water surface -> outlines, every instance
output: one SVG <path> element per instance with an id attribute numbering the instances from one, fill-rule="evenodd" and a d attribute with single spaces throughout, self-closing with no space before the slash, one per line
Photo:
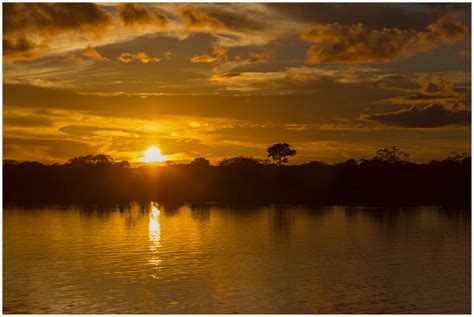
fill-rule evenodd
<path id="1" fill-rule="evenodd" d="M 132 204 L 114 207 L 82 206 L 23 208 L 5 208 L 3 215 L 3 307 L 5 313 L 329 313 L 470 313 L 471 285 L 470 274 L 470 217 L 468 211 L 450 210 L 434 207 L 395 209 L 371 209 L 338 207 L 314 208 L 291 206 L 276 206 L 253 208 L 233 208 L 213 206 L 187 206 L 175 208 L 149 204 Z"/>

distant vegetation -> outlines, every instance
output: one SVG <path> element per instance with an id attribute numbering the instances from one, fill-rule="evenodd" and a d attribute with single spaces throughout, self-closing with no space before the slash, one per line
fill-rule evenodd
<path id="1" fill-rule="evenodd" d="M 210 202 L 233 203 L 286 203 L 332 205 L 380 206 L 423 205 L 470 205 L 471 185 L 471 157 L 466 153 L 451 153 L 445 160 L 416 164 L 408 161 L 409 155 L 395 146 L 378 150 L 373 158 L 357 161 L 353 159 L 332 165 L 317 161 L 296 165 L 282 165 L 297 152 L 287 144 L 276 144 L 268 148 L 268 155 L 274 162 L 247 157 L 226 158 L 214 167 L 206 158 L 200 157 L 187 164 L 169 164 L 165 166 L 144 166 L 132 168 L 127 161 L 115 162 L 110 156 L 99 154 L 73 158 L 64 164 L 45 165 L 38 162 L 19 162 L 8 160 L 3 161 L 4 185 L 4 199 L 5 203 L 38 202 L 89 202 L 94 203 L 105 202 L 156 201 L 174 203 L 188 202 L 193 203 Z"/>

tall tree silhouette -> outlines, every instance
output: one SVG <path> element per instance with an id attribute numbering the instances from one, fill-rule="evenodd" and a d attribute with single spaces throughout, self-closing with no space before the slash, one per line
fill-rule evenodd
<path id="1" fill-rule="evenodd" d="M 275 161 L 276 161 L 279 166 L 283 163 L 287 163 L 288 161 L 287 157 L 292 156 L 296 154 L 296 150 L 292 149 L 291 148 L 289 144 L 285 143 L 279 143 L 273 145 L 267 149 L 268 155 L 268 157 L 270 157 Z"/>

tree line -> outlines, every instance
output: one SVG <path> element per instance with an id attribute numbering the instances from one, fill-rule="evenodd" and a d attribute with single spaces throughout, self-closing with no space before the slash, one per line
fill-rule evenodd
<path id="1" fill-rule="evenodd" d="M 9 203 L 36 202 L 61 202 L 82 203 L 146 201 L 150 200 L 173 203 L 196 203 L 211 202 L 247 204 L 254 203 L 277 203 L 366 206 L 470 205 L 471 181 L 471 157 L 466 153 L 451 153 L 446 159 L 422 164 L 417 164 L 409 161 L 409 154 L 396 147 L 390 147 L 378 150 L 373 158 L 357 161 L 353 159 L 331 165 L 318 161 L 295 165 L 285 165 L 290 157 L 296 155 L 296 151 L 284 142 L 270 146 L 267 150 L 268 159 L 263 160 L 242 156 L 223 159 L 218 165 L 212 166 L 205 157 L 196 158 L 188 164 L 169 163 L 164 166 L 149 166 L 131 167 L 127 161 L 116 162 L 112 157 L 103 154 L 75 157 L 62 164 L 47 165 L 37 162 L 19 162 L 8 160 L 3 161 L 4 185 L 4 202 Z"/>

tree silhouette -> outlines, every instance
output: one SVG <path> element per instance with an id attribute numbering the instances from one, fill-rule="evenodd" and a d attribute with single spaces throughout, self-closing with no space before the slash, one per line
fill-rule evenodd
<path id="1" fill-rule="evenodd" d="M 314 161 L 303 164 L 277 167 L 260 159 L 249 157 L 234 157 L 224 159 L 218 166 L 200 167 L 194 166 L 205 166 L 207 159 L 197 158 L 192 164 L 179 163 L 163 166 L 130 167 L 127 161 L 117 162 L 105 155 L 90 155 L 74 158 L 63 164 L 50 165 L 32 161 L 20 162 L 7 159 L 3 161 L 3 200 L 10 203 L 37 202 L 98 203 L 158 200 L 171 204 L 216 202 L 221 203 L 247 203 L 251 204 L 286 203 L 327 205 L 370 206 L 401 206 L 408 205 L 471 206 L 471 159 L 468 153 L 451 153 L 447 159 L 425 163 L 399 163 L 408 157 L 397 148 L 380 149 L 375 159 L 362 159 L 360 165 L 353 159 L 335 164 Z M 279 153 L 281 163 L 286 158 Z"/>
<path id="2" fill-rule="evenodd" d="M 224 167 L 243 168 L 248 168 L 261 166 L 259 160 L 251 157 L 238 156 L 240 157 L 226 158 L 224 158 L 219 164 L 220 167 Z"/>
<path id="3" fill-rule="evenodd" d="M 381 161 L 389 163 L 394 163 L 398 162 L 405 161 L 408 159 L 409 155 L 408 153 L 401 151 L 398 147 L 394 146 L 390 147 L 377 150 L 376 154 L 378 154 L 372 159 L 375 160 Z"/>
<path id="4" fill-rule="evenodd" d="M 194 167 L 209 167 L 210 165 L 210 161 L 203 157 L 199 157 L 192 160 L 190 164 L 190 165 Z"/>
<path id="5" fill-rule="evenodd" d="M 113 158 L 109 155 L 101 154 L 94 155 L 88 154 L 90 155 L 76 157 L 69 159 L 65 165 L 77 167 L 98 166 L 107 167 L 111 166 L 124 167 L 130 167 L 130 163 L 127 161 L 123 161 L 115 163 Z"/>
<path id="6" fill-rule="evenodd" d="M 459 153 L 457 152 L 451 152 L 446 160 L 452 162 L 461 163 L 465 158 L 469 157 L 469 154 L 466 152 Z"/>
<path id="7" fill-rule="evenodd" d="M 268 155 L 268 157 L 270 157 L 275 161 L 276 161 L 279 166 L 283 163 L 287 163 L 288 161 L 287 157 L 292 156 L 296 154 L 296 150 L 292 149 L 291 148 L 289 144 L 285 143 L 279 143 L 273 145 L 267 149 Z"/>

